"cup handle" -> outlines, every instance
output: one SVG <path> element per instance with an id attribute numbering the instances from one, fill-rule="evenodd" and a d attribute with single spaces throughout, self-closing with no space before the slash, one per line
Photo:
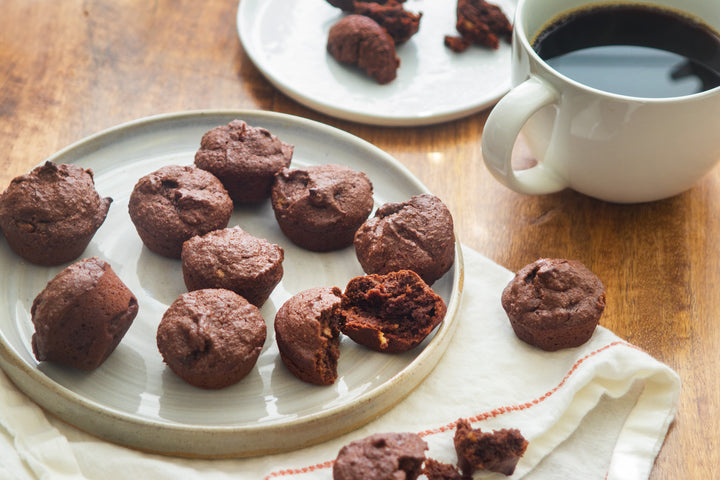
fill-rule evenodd
<path id="1" fill-rule="evenodd" d="M 512 89 L 498 102 L 491 112 L 486 122 L 481 141 L 482 156 L 487 167 L 494 177 L 514 191 L 527 194 L 546 194 L 563 190 L 569 186 L 568 182 L 554 170 L 541 162 L 529 169 L 514 171 L 511 163 L 513 147 L 521 129 L 531 116 L 543 107 L 556 103 L 559 98 L 558 92 L 550 85 L 536 76 L 531 77 Z"/>

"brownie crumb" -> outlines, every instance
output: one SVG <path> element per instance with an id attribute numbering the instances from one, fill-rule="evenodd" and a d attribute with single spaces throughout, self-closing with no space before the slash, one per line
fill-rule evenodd
<path id="1" fill-rule="evenodd" d="M 440 462 L 434 459 L 428 458 L 425 463 L 423 473 L 427 478 L 427 480 L 463 480 L 463 477 L 456 466 Z M 464 478 L 470 478 L 469 476 Z"/>
<path id="2" fill-rule="evenodd" d="M 450 48 L 453 52 L 459 53 L 465 51 L 472 43 L 472 42 L 462 37 L 458 36 L 445 36 L 444 42 L 446 47 Z"/>

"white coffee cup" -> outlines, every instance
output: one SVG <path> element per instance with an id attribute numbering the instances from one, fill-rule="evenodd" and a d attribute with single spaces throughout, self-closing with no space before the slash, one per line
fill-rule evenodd
<path id="1" fill-rule="evenodd" d="M 498 180 L 517 192 L 528 194 L 548 194 L 568 188 L 599 199 L 621 203 L 653 201 L 681 193 L 696 184 L 720 159 L 720 87 L 687 96 L 664 98 L 639 98 L 610 93 L 583 85 L 557 72 L 538 56 L 530 42 L 549 22 L 565 12 L 587 5 L 610 3 L 616 4 L 618 0 L 520 0 L 515 13 L 512 46 L 512 88 L 491 111 L 482 134 L 482 154 L 488 169 Z M 645 0 L 641 3 L 680 10 L 700 19 L 720 32 L 720 0 Z M 511 160 L 514 143 L 521 132 L 538 164 L 526 170 L 513 170 Z"/>

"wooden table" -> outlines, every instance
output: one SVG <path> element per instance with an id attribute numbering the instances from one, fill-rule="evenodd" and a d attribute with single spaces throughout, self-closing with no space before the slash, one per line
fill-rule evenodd
<path id="1" fill-rule="evenodd" d="M 305 117 L 336 126 L 379 146 L 404 164 L 451 207 L 461 241 L 513 271 L 540 257 L 565 257 L 581 260 L 601 278 L 607 289 L 607 309 L 600 323 L 678 371 L 683 381 L 680 410 L 654 468 L 652 479 L 717 479 L 720 462 L 720 321 L 720 241 L 720 173 L 716 169 L 691 190 L 674 198 L 650 204 L 626 206 L 603 203 L 569 191 L 547 196 L 533 197 L 516 194 L 494 181 L 481 160 L 480 141 L 488 111 L 440 125 L 414 128 L 383 128 L 342 121 L 309 110 L 275 90 L 252 64 L 238 41 L 235 24 L 237 0 L 3 0 L 0 17 L 0 143 L 4 149 L 0 161 L 0 187 L 5 185 L 59 149 L 86 136 L 122 122 L 154 114 L 185 110 L 222 108 L 271 110 Z"/>

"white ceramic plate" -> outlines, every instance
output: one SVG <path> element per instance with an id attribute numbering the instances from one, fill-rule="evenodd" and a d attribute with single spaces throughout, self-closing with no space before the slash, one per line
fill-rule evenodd
<path id="1" fill-rule="evenodd" d="M 306 119 L 258 111 L 210 111 L 163 115 L 126 123 L 78 142 L 49 158 L 58 163 L 76 163 L 93 169 L 98 193 L 114 198 L 107 218 L 82 257 L 97 255 L 107 261 L 139 299 L 139 313 L 121 344 L 103 365 L 93 372 L 82 372 L 35 360 L 29 343 L 33 332 L 29 311 L 34 298 L 63 267 L 39 267 L 22 261 L 0 240 L 0 299 L 0 365 L 22 390 L 51 413 L 82 429 L 116 443 L 169 454 L 200 456 L 255 455 L 297 448 L 349 431 L 391 407 L 426 377 L 445 350 L 451 338 L 462 287 L 462 260 L 458 257 L 452 270 L 433 286 L 449 305 L 445 321 L 423 345 L 403 355 L 379 354 L 342 339 L 338 381 L 333 386 L 319 387 L 303 383 L 291 375 L 280 361 L 274 338 L 273 319 L 278 308 L 293 294 L 313 286 L 338 286 L 343 289 L 349 279 L 362 273 L 352 247 L 322 255 L 300 249 L 288 241 L 277 227 L 269 201 L 253 208 L 236 208 L 230 223 L 285 247 L 284 278 L 261 310 L 268 325 L 268 338 L 254 370 L 238 384 L 219 391 L 205 391 L 184 383 L 165 367 L 155 344 L 156 327 L 165 309 L 185 290 L 179 261 L 161 257 L 144 248 L 127 213 L 128 198 L 138 178 L 166 164 L 191 164 L 203 133 L 238 117 L 255 126 L 263 126 L 296 148 L 291 166 L 337 162 L 366 172 L 373 182 L 376 206 L 389 201 L 402 201 L 427 189 L 400 164 L 376 147 L 345 132 Z"/>
<path id="2" fill-rule="evenodd" d="M 510 45 L 502 40 L 498 51 L 474 45 L 463 53 L 455 53 L 443 45 L 445 35 L 456 35 L 456 0 L 408 0 L 405 4 L 406 10 L 423 13 L 418 33 L 396 50 L 401 61 L 397 78 L 388 84 L 380 85 L 357 68 L 340 64 L 325 51 L 329 28 L 345 14 L 324 0 L 240 0 L 237 23 L 241 43 L 251 60 L 269 81 L 288 96 L 313 109 L 343 119 L 378 125 L 397 126 L 425 125 L 460 118 L 487 108 L 510 89 Z M 496 0 L 497 4 L 511 20 L 518 0 Z"/>

